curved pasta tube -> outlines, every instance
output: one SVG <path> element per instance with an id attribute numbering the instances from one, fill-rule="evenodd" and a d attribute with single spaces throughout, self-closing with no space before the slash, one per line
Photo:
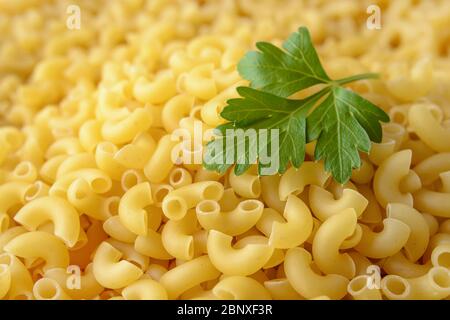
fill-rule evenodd
<path id="1" fill-rule="evenodd" d="M 264 176 L 260 177 L 261 185 L 261 192 L 262 198 L 269 208 L 273 208 L 279 212 L 283 212 L 286 204 L 286 202 L 280 200 L 278 191 L 279 189 L 279 184 L 281 179 L 281 175 L 274 175 L 270 176 Z"/>
<path id="2" fill-rule="evenodd" d="M 232 237 L 230 236 L 215 230 L 211 230 L 208 236 L 207 247 L 209 256 L 213 265 L 219 270 L 226 275 L 237 275 L 246 276 L 254 273 L 263 267 L 269 261 L 275 249 L 267 243 L 265 244 L 249 244 L 239 250 L 231 246 Z M 248 261 L 244 264 L 240 263 L 240 261 Z"/>
<path id="3" fill-rule="evenodd" d="M 131 141 L 137 135 L 147 130 L 151 126 L 153 118 L 152 117 L 152 113 L 148 108 L 145 107 L 141 108 L 136 109 L 128 115 L 119 119 L 107 120 L 103 125 L 101 129 L 102 137 L 106 140 L 116 144 L 122 144 Z"/>
<path id="4" fill-rule="evenodd" d="M 101 222 L 93 219 L 90 226 L 86 229 L 87 242 L 84 246 L 79 249 L 69 251 L 70 259 L 71 263 L 79 266 L 82 268 L 86 268 L 91 261 L 91 257 L 97 248 L 100 243 L 108 238 L 108 236 L 103 230 Z"/>
<path id="5" fill-rule="evenodd" d="M 160 278 L 160 282 L 167 291 L 169 299 L 175 299 L 189 289 L 204 282 L 218 278 L 220 276 L 220 272 L 214 267 L 207 255 L 204 255 L 184 263 L 168 271 Z"/>
<path id="6" fill-rule="evenodd" d="M 359 218 L 360 221 L 364 223 L 371 223 L 373 224 L 381 222 L 383 217 L 382 215 L 381 208 L 370 186 L 366 185 L 358 185 L 358 191 L 368 200 L 368 204 L 366 208 L 362 214 Z"/>
<path id="7" fill-rule="evenodd" d="M 124 146 L 117 151 L 114 155 L 114 160 L 123 166 L 127 168 L 139 169 L 143 169 L 146 163 L 148 162 L 156 147 L 156 142 L 154 138 L 147 132 L 143 132 L 135 137 L 132 142 Z"/>
<path id="8" fill-rule="evenodd" d="M 103 230 L 112 238 L 122 242 L 129 243 L 134 243 L 137 237 L 137 235 L 127 229 L 120 221 L 120 217 L 118 215 L 108 218 L 103 224 Z"/>
<path id="9" fill-rule="evenodd" d="M 8 214 L 9 210 L 17 205 L 23 205 L 25 201 L 25 194 L 29 187 L 29 183 L 23 182 L 7 182 L 7 183 L 0 185 L 0 213 Z"/>
<path id="10" fill-rule="evenodd" d="M 11 284 L 11 272 L 9 266 L 5 264 L 0 264 L 0 299 L 1 299 L 6 296 L 10 288 Z"/>
<path id="11" fill-rule="evenodd" d="M 383 278 L 381 282 L 381 290 L 388 299 L 397 300 L 438 300 L 443 299 L 450 295 L 450 272 L 448 269 L 441 267 L 433 267 L 424 275 L 414 278 L 406 279 L 396 275 L 389 275 Z"/>
<path id="12" fill-rule="evenodd" d="M 144 77 L 139 77 L 135 83 L 133 87 L 133 94 L 136 99 L 144 103 L 158 104 L 163 103 L 169 99 L 176 94 L 176 90 L 174 74 L 171 72 L 160 72 L 156 77 L 156 78 L 150 81 Z"/>
<path id="13" fill-rule="evenodd" d="M 248 245 L 254 244 L 258 244 L 267 245 L 268 239 L 265 237 L 261 235 L 249 235 L 237 241 L 233 247 L 236 249 L 240 249 L 244 248 Z M 263 269 L 267 269 L 280 265 L 284 260 L 284 250 L 280 249 L 274 249 L 273 254 L 262 268 Z"/>
<path id="14" fill-rule="evenodd" d="M 131 244 L 124 243 L 114 239 L 109 238 L 105 242 L 109 243 L 111 245 L 122 253 L 122 259 L 130 262 L 137 266 L 142 270 L 146 270 L 148 268 L 149 262 L 149 257 L 143 255 L 139 253 L 135 250 L 133 245 Z"/>
<path id="15" fill-rule="evenodd" d="M 359 275 L 351 280 L 348 285 L 347 289 L 349 293 L 353 298 L 355 300 L 382 300 L 380 289 L 374 288 L 368 288 L 368 282 L 370 277 L 366 275 Z"/>
<path id="16" fill-rule="evenodd" d="M 248 171 L 238 176 L 234 172 L 232 169 L 229 174 L 229 181 L 230 185 L 236 193 L 240 196 L 247 198 L 258 198 L 261 193 L 261 185 L 259 176 Z"/>
<path id="17" fill-rule="evenodd" d="M 426 221 L 429 228 L 429 231 L 430 237 L 436 234 L 442 228 L 440 227 L 445 228 L 445 223 L 442 223 L 440 226 L 438 220 L 432 215 L 428 213 L 422 213 L 422 215 L 425 220 Z M 447 225 L 450 226 L 450 224 Z M 450 221 L 450 220 L 446 220 L 449 221 Z"/>
<path id="18" fill-rule="evenodd" d="M 80 153 L 84 151 L 77 138 L 71 137 L 66 137 L 68 138 L 59 139 L 49 146 L 44 156 L 48 159 L 58 155 L 64 154 L 67 155 L 72 155 Z"/>
<path id="19" fill-rule="evenodd" d="M 88 216 L 98 220 L 103 221 L 107 220 L 111 215 L 111 213 L 108 207 L 111 203 L 111 198 L 104 197 L 99 195 L 92 190 L 87 181 L 82 178 L 80 178 L 73 181 L 67 190 L 66 194 L 68 202 L 80 212 L 84 213 Z"/>
<path id="20" fill-rule="evenodd" d="M 72 183 L 77 179 L 81 178 L 88 182 L 89 186 L 93 192 L 100 194 L 104 193 L 110 190 L 112 186 L 112 180 L 106 173 L 101 170 L 94 168 L 88 168 L 71 172 L 64 176 L 57 179 L 54 184 L 50 187 L 49 194 L 52 196 L 57 196 L 65 198 L 67 190 Z"/>
<path id="21" fill-rule="evenodd" d="M 223 195 L 219 201 L 218 202 L 220 209 L 221 209 L 226 212 L 227 211 L 231 211 L 235 209 L 239 204 L 241 201 L 239 197 L 237 196 L 232 188 L 227 188 L 226 190 L 225 188 Z"/>
<path id="22" fill-rule="evenodd" d="M 174 168 L 171 172 L 169 176 L 169 184 L 176 189 L 182 187 L 192 184 L 192 177 L 188 170 L 181 168 L 177 167 L 179 168 Z"/>
<path id="23" fill-rule="evenodd" d="M 435 247 L 432 252 L 431 255 L 431 262 L 434 267 L 444 267 L 450 270 L 450 243 L 448 244 L 441 244 Z"/>
<path id="24" fill-rule="evenodd" d="M 423 185 L 427 186 L 431 184 L 438 179 L 440 174 L 443 172 L 450 171 L 450 151 L 445 153 L 439 153 L 431 156 L 427 158 L 418 164 L 414 167 L 414 171 L 417 173 L 421 180 Z"/>
<path id="25" fill-rule="evenodd" d="M 185 92 L 193 96 L 202 100 L 207 100 L 211 99 L 217 95 L 217 88 L 215 80 L 213 78 L 212 73 L 214 69 L 214 64 L 207 63 L 196 66 L 187 73 L 182 74 L 178 79 L 177 87 L 179 91 Z M 202 117 L 203 121 L 209 125 L 213 126 L 217 125 L 210 122 L 208 118 Z"/>
<path id="26" fill-rule="evenodd" d="M 194 182 L 209 181 L 217 181 L 225 174 L 221 174 L 215 171 L 211 171 L 201 167 L 196 171 L 194 178 Z"/>
<path id="27" fill-rule="evenodd" d="M 49 269 L 45 271 L 44 276 L 46 278 L 55 280 L 64 291 L 71 297 L 75 299 L 91 299 L 101 293 L 104 289 L 97 281 L 94 276 L 93 271 L 93 265 L 89 264 L 85 269 L 84 274 L 72 273 L 70 269 L 56 268 Z"/>
<path id="28" fill-rule="evenodd" d="M 9 275 L 10 281 L 8 291 L 4 297 L 6 299 L 13 300 L 25 296 L 30 296 L 33 285 L 33 281 L 29 272 L 22 262 L 18 258 L 13 255 L 9 253 L 0 254 L 0 265 L 4 265 L 8 266 L 9 271 Z"/>
<path id="29" fill-rule="evenodd" d="M 317 185 L 323 187 L 328 179 L 330 175 L 324 169 L 323 163 L 307 161 L 305 161 L 299 169 L 292 167 L 290 168 L 281 176 L 279 188 L 279 198 L 283 201 L 287 200 L 288 196 L 292 194 L 296 195 L 302 193 L 304 189 L 307 185 Z"/>
<path id="30" fill-rule="evenodd" d="M 97 146 L 95 150 L 95 161 L 98 168 L 108 174 L 112 179 L 119 182 L 123 174 L 127 169 L 115 159 L 115 155 L 118 151 L 118 147 L 114 144 L 110 142 L 100 142 Z"/>
<path id="31" fill-rule="evenodd" d="M 421 140 L 415 140 L 409 139 L 402 144 L 402 148 L 404 149 L 408 149 L 412 150 L 413 153 L 412 158 L 412 164 L 415 165 L 434 155 L 435 153 L 434 151 Z"/>
<path id="32" fill-rule="evenodd" d="M 43 181 L 47 183 L 52 184 L 55 182 L 59 166 L 70 156 L 67 155 L 59 155 L 49 159 L 45 162 L 42 165 L 39 170 L 39 174 Z"/>
<path id="33" fill-rule="evenodd" d="M 171 132 L 176 129 L 179 125 L 179 121 L 183 118 L 188 116 L 193 106 L 195 101 L 194 97 L 186 94 L 182 94 L 175 96 L 168 101 L 166 103 L 162 109 L 161 119 L 164 127 L 167 132 Z"/>
<path id="34" fill-rule="evenodd" d="M 148 180 L 153 183 L 161 183 L 167 176 L 172 168 L 174 164 L 172 157 L 172 150 L 178 145 L 179 141 L 172 141 L 171 135 L 165 135 L 159 140 L 155 150 L 149 160 L 144 167 L 144 173 Z"/>
<path id="35" fill-rule="evenodd" d="M 122 296 L 127 300 L 167 300 L 168 296 L 166 291 L 164 287 L 156 281 L 151 279 L 141 279 L 129 285 L 122 290 Z"/>
<path id="36" fill-rule="evenodd" d="M 162 209 L 166 217 L 173 220 L 180 220 L 185 216 L 189 209 L 193 208 L 203 200 L 213 200 L 217 201 L 222 197 L 224 190 L 223 185 L 218 182 L 212 181 L 206 181 L 202 182 L 199 182 L 192 184 L 170 191 L 168 195 L 163 200 L 162 205 Z"/>
<path id="37" fill-rule="evenodd" d="M 150 264 L 146 272 L 146 275 L 148 275 L 153 279 L 157 281 L 159 281 L 163 274 L 167 272 L 169 270 L 163 266 L 156 264 Z"/>
<path id="38" fill-rule="evenodd" d="M 382 231 L 377 233 L 372 231 L 369 227 L 362 225 L 363 233 L 361 240 L 355 248 L 356 250 L 365 256 L 372 258 L 384 258 L 393 255 L 401 250 L 407 242 L 409 238 L 411 230 L 407 224 L 399 220 L 391 218 L 387 218 L 383 220 L 384 227 Z"/>
<path id="39" fill-rule="evenodd" d="M 312 260 L 311 254 L 303 248 L 292 248 L 287 251 L 284 263 L 284 268 L 288 281 L 297 292 L 302 296 L 309 299 L 325 295 L 332 299 L 342 299 L 347 293 L 348 279 L 343 276 L 335 274 L 331 274 L 324 276 L 318 274 L 311 268 Z"/>
<path id="40" fill-rule="evenodd" d="M 301 295 L 297 293 L 286 278 L 281 278 L 279 279 L 272 279 L 264 282 L 264 286 L 269 292 L 273 300 L 305 300 Z"/>
<path id="41" fill-rule="evenodd" d="M 422 184 L 420 178 L 413 170 L 409 170 L 408 174 L 401 180 L 399 184 L 399 188 L 400 192 L 405 193 L 413 193 L 421 189 L 422 188 Z"/>
<path id="42" fill-rule="evenodd" d="M 397 275 L 406 278 L 412 278 L 421 276 L 425 274 L 430 270 L 432 266 L 430 262 L 423 264 L 417 264 L 406 258 L 404 254 L 400 251 L 392 256 L 386 258 L 381 261 L 380 265 L 387 274 Z"/>
<path id="43" fill-rule="evenodd" d="M 4 252 L 4 247 L 8 242 L 14 238 L 19 235 L 27 232 L 27 231 L 24 227 L 20 226 L 16 226 L 8 229 L 3 232 L 0 233 L 0 254 Z"/>
<path id="44" fill-rule="evenodd" d="M 33 289 L 33 296 L 38 300 L 71 300 L 72 298 L 67 294 L 56 280 L 44 277 L 35 282 Z"/>
<path id="45" fill-rule="evenodd" d="M 450 152 L 450 129 L 443 127 L 433 115 L 431 110 L 424 105 L 417 104 L 410 107 L 408 115 L 409 124 L 411 128 L 420 138 L 423 141 L 436 152 Z"/>
<path id="46" fill-rule="evenodd" d="M 134 245 L 135 250 L 139 253 L 152 258 L 162 260 L 170 260 L 174 258 L 170 253 L 168 253 L 163 244 L 162 238 L 161 234 L 151 229 L 149 229 L 146 236 L 139 235 L 136 238 Z"/>
<path id="47" fill-rule="evenodd" d="M 288 248 L 292 248 L 300 245 L 308 239 L 313 229 L 313 218 L 308 208 L 303 201 L 293 195 L 289 195 L 283 215 L 287 222 L 282 222 L 274 221 L 270 233 L 269 244 L 275 248 L 285 249 Z"/>
<path id="48" fill-rule="evenodd" d="M 127 191 L 138 184 L 142 183 L 145 179 L 143 173 L 137 170 L 133 169 L 129 169 L 123 173 L 120 180 L 120 184 L 123 191 Z"/>
<path id="49" fill-rule="evenodd" d="M 271 300 L 272 298 L 268 290 L 262 285 L 257 281 L 251 278 L 242 276 L 228 276 L 219 281 L 216 285 L 212 290 L 213 294 L 222 300 Z"/>
<path id="50" fill-rule="evenodd" d="M 261 216 L 261 217 L 256 224 L 256 228 L 261 232 L 267 237 L 270 237 L 270 233 L 272 232 L 272 224 L 276 221 L 280 223 L 285 223 L 286 221 L 281 214 L 277 211 L 271 208 L 264 208 L 263 212 Z M 313 224 L 314 222 L 314 217 L 313 219 Z"/>
<path id="51" fill-rule="evenodd" d="M 355 275 L 366 275 L 369 267 L 372 266 L 373 263 L 367 258 L 356 251 L 349 251 L 348 253 L 349 255 L 353 260 L 355 264 Z"/>
<path id="52" fill-rule="evenodd" d="M 12 172 L 8 172 L 6 175 L 5 180 L 8 181 L 21 181 L 30 183 L 34 182 L 37 178 L 38 177 L 38 173 L 36 167 L 32 162 L 28 161 L 20 161 L 16 166 Z"/>
<path id="53" fill-rule="evenodd" d="M 355 169 L 352 170 L 352 174 L 351 179 L 352 181 L 359 184 L 363 184 L 370 183 L 373 177 L 374 173 L 374 168 L 373 164 L 369 161 L 365 159 L 361 159 L 361 165 L 359 168 Z"/>
<path id="54" fill-rule="evenodd" d="M 39 180 L 38 180 L 33 183 L 33 184 L 29 185 L 25 192 L 24 199 L 28 202 L 41 197 L 47 196 L 49 192 L 49 186 L 43 182 Z"/>
<path id="55" fill-rule="evenodd" d="M 389 218 L 393 218 L 403 222 L 410 228 L 410 235 L 404 247 L 406 257 L 413 262 L 417 261 L 425 252 L 428 246 L 429 238 L 430 237 L 428 224 L 422 214 L 413 208 L 400 203 L 389 203 L 386 209 L 388 219 Z"/>
<path id="56" fill-rule="evenodd" d="M 229 212 L 221 212 L 219 205 L 216 201 L 210 200 L 204 200 L 199 203 L 196 208 L 197 218 L 201 226 L 206 230 L 210 230 L 214 229 L 223 233 L 233 236 L 239 235 L 251 229 L 261 217 L 264 209 L 264 204 L 257 200 L 250 199 L 240 202 L 236 208 Z"/>
<path id="57" fill-rule="evenodd" d="M 152 195 L 156 207 L 161 208 L 162 206 L 162 202 L 169 192 L 170 192 L 175 189 L 174 188 L 168 184 L 152 184 Z"/>
<path id="58" fill-rule="evenodd" d="M 425 261 L 431 260 L 432 253 L 435 248 L 439 246 L 444 245 L 450 244 L 450 234 L 446 233 L 438 233 L 436 234 L 430 238 L 428 247 L 422 259 Z"/>
<path id="59" fill-rule="evenodd" d="M 344 189 L 342 197 L 338 199 L 334 199 L 333 194 L 322 188 L 314 185 L 311 185 L 309 189 L 309 203 L 312 211 L 316 217 L 323 221 L 335 214 L 336 214 L 348 208 L 353 208 L 359 218 L 366 208 L 368 204 L 368 200 L 357 191 L 350 189 Z"/>
<path id="60" fill-rule="evenodd" d="M 450 192 L 439 192 L 430 190 L 425 188 L 420 190 L 414 194 L 414 203 L 416 208 L 422 212 L 426 212 L 438 217 L 446 218 L 450 218 Z"/>
<path id="61" fill-rule="evenodd" d="M 64 176 L 71 172 L 83 169 L 90 168 L 96 168 L 96 164 L 94 155 L 87 153 L 81 153 L 65 157 L 57 169 L 56 175 L 56 179 Z"/>
<path id="62" fill-rule="evenodd" d="M 340 247 L 341 250 L 352 248 L 357 245 L 360 241 L 362 237 L 362 229 L 360 225 L 358 224 L 356 224 L 355 229 L 353 233 L 343 241 Z"/>
<path id="63" fill-rule="evenodd" d="M 88 120 L 82 124 L 79 130 L 78 135 L 80 143 L 85 150 L 89 152 L 93 151 L 99 142 L 103 140 L 101 134 L 101 130 L 103 122 L 96 119 Z"/>
<path id="64" fill-rule="evenodd" d="M 340 253 L 339 249 L 345 239 L 353 234 L 357 225 L 357 216 L 355 210 L 351 208 L 348 208 L 332 216 L 323 222 L 317 231 L 312 244 L 312 251 L 315 264 L 324 274 L 339 274 L 351 280 L 355 274 L 355 265 L 352 258 L 346 253 Z"/>
<path id="65" fill-rule="evenodd" d="M 121 288 L 129 285 L 141 277 L 143 273 L 141 269 L 128 261 L 120 260 L 122 256 L 122 253 L 107 242 L 102 242 L 95 253 L 93 260 L 93 271 L 95 278 L 103 287 L 115 289 Z"/>
<path id="66" fill-rule="evenodd" d="M 42 258 L 45 262 L 44 271 L 51 268 L 58 268 L 56 267 L 66 268 L 69 263 L 69 254 L 67 249 L 63 242 L 57 237 L 44 231 L 34 231 L 21 234 L 11 240 L 4 248 L 5 252 L 7 252 L 23 258 Z"/>
<path id="67" fill-rule="evenodd" d="M 152 204 L 153 201 L 150 184 L 148 182 L 144 182 L 135 186 L 126 192 L 121 199 L 119 205 L 119 212 L 120 222 L 128 229 L 132 232 L 138 235 L 146 235 L 148 226 L 148 212 L 144 208 Z"/>
<path id="68" fill-rule="evenodd" d="M 162 244 L 169 254 L 178 259 L 185 260 L 191 260 L 194 255 L 194 239 L 193 235 L 198 229 L 198 225 L 194 209 L 189 211 L 181 220 L 170 220 L 167 222 L 162 230 L 161 235 Z"/>
<path id="69" fill-rule="evenodd" d="M 371 162 L 379 166 L 383 161 L 391 156 L 396 150 L 396 144 L 395 140 L 387 138 L 386 138 L 380 143 L 374 143 L 372 142 L 370 151 L 369 152 L 368 157 Z"/>
<path id="70" fill-rule="evenodd" d="M 390 202 L 396 202 L 403 203 L 410 206 L 413 206 L 413 196 L 409 193 L 402 193 L 399 186 L 402 179 L 408 175 L 411 162 L 412 153 L 411 150 L 403 150 L 393 154 L 381 163 L 374 176 L 373 187 L 375 195 L 379 203 L 384 207 Z"/>
<path id="71" fill-rule="evenodd" d="M 46 197 L 39 198 L 28 203 L 15 215 L 14 220 L 22 225 L 29 230 L 36 230 L 38 226 L 49 220 L 54 223 L 54 234 L 60 238 L 70 247 L 74 246 L 78 239 L 80 231 L 80 225 L 78 212 L 64 199 L 57 197 L 48 196 Z"/>

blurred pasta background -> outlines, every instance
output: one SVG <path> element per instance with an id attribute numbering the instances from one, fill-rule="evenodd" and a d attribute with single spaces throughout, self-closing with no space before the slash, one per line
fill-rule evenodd
<path id="1" fill-rule="evenodd" d="M 159 0 L 93 1 L 0 0 L 0 298 L 9 299 L 447 299 L 450 294 L 450 4 L 447 0 L 346 1 L 280 0 L 226 1 Z M 179 127 L 192 131 L 196 119 L 209 129 L 223 122 L 219 114 L 229 98 L 236 97 L 235 86 L 246 84 L 235 70 L 238 60 L 260 40 L 279 44 L 302 24 L 307 26 L 326 70 L 333 79 L 365 72 L 380 72 L 381 79 L 357 82 L 350 87 L 388 112 L 392 122 L 383 126 L 384 142 L 373 145 L 370 155 L 364 155 L 361 170 L 354 170 L 351 181 L 343 186 L 333 182 L 320 163 L 314 163 L 310 146 L 306 163 L 298 170 L 290 169 L 281 176 L 260 177 L 252 170 L 239 177 L 230 172 L 223 176 L 203 170 L 200 164 L 173 164 L 169 155 L 175 144 L 169 135 Z M 381 10 L 381 30 L 367 30 L 368 6 L 375 3 Z M 82 19 L 79 30 L 67 28 L 68 6 L 78 5 Z M 367 287 L 370 267 L 380 267 L 380 286 Z M 186 146 L 193 155 L 201 149 L 201 145 Z"/>

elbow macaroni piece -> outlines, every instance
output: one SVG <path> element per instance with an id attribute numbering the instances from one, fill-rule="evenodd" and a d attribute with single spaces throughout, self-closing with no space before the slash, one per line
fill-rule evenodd
<path id="1" fill-rule="evenodd" d="M 5 252 L 9 253 L 22 258 L 31 259 L 42 258 L 45 262 L 44 271 L 51 268 L 59 268 L 57 267 L 66 268 L 69 264 L 69 254 L 67 249 L 62 240 L 55 236 L 46 232 L 40 231 L 33 231 L 18 235 L 9 242 L 4 248 Z"/>
<path id="2" fill-rule="evenodd" d="M 410 234 L 408 240 L 404 246 L 404 250 L 407 258 L 413 262 L 417 261 L 425 252 L 428 246 L 429 238 L 430 237 L 428 224 L 422 214 L 413 208 L 403 204 L 397 203 L 389 203 L 386 209 L 388 218 L 396 219 L 405 223 L 410 229 Z"/>
<path id="3" fill-rule="evenodd" d="M 207 255 L 204 255 L 177 266 L 165 273 L 160 279 L 160 284 L 162 284 L 167 291 L 169 299 L 175 299 L 189 289 L 204 282 L 218 278 L 220 276 L 220 272 L 214 267 Z"/>
<path id="4" fill-rule="evenodd" d="M 219 204 L 215 201 L 211 200 L 202 200 L 196 207 L 197 219 L 201 226 L 206 230 L 211 230 L 213 229 L 232 236 L 236 236 L 245 233 L 253 227 L 261 217 L 263 212 L 264 207 L 263 203 L 257 200 L 249 199 L 239 203 L 236 208 L 228 212 L 221 212 Z"/>
<path id="5" fill-rule="evenodd" d="M 316 273 L 311 267 L 312 259 L 311 254 L 303 248 L 292 248 L 287 251 L 284 263 L 284 268 L 287 278 L 295 290 L 302 296 L 308 299 L 319 297 L 324 295 L 332 299 L 342 299 L 347 293 L 348 279 L 343 276 L 335 274 L 330 274 L 323 276 Z"/>
<path id="6" fill-rule="evenodd" d="M 288 196 L 291 194 L 297 195 L 303 192 L 304 188 L 308 185 L 316 185 L 322 187 L 324 186 L 330 175 L 325 171 L 322 163 L 315 162 L 305 161 L 299 169 L 292 167 L 287 170 L 282 176 L 280 181 L 279 190 L 279 198 L 283 201 L 287 200 Z"/>
<path id="7" fill-rule="evenodd" d="M 269 241 L 269 244 L 275 248 L 283 249 L 292 248 L 300 245 L 308 239 L 313 229 L 313 218 L 310 211 L 303 201 L 293 195 L 289 195 L 283 215 L 287 222 L 274 221 L 272 224 Z"/>
<path id="8" fill-rule="evenodd" d="M 265 265 L 269 261 L 275 249 L 268 243 L 250 243 L 241 248 L 237 249 L 232 246 L 232 237 L 216 230 L 211 230 L 208 236 L 207 247 L 209 256 L 213 265 L 225 275 L 246 276 L 254 273 Z M 239 263 L 246 260 L 246 264 Z"/>
<path id="9" fill-rule="evenodd" d="M 70 247 L 74 246 L 78 239 L 80 231 L 80 224 L 78 212 L 65 200 L 59 197 L 47 196 L 32 201 L 27 204 L 15 215 L 14 219 L 30 231 L 36 230 L 38 226 L 49 220 L 54 224 L 54 234 L 60 238 Z"/>
<path id="10" fill-rule="evenodd" d="M 379 203 L 384 207 L 390 202 L 396 202 L 403 203 L 409 206 L 413 206 L 413 197 L 410 192 L 403 193 L 400 189 L 400 184 L 403 178 L 404 178 L 408 175 L 410 168 L 412 154 L 411 150 L 403 150 L 393 154 L 381 163 L 375 174 L 373 182 L 373 187 L 375 195 Z"/>
<path id="11" fill-rule="evenodd" d="M 203 182 L 198 182 L 170 191 L 168 195 L 164 199 L 162 203 L 162 209 L 166 217 L 173 220 L 180 220 L 185 216 L 189 209 L 193 208 L 203 200 L 214 200 L 218 201 L 222 196 L 224 191 L 223 185 L 218 182 L 212 181 L 205 181 Z"/>
<path id="12" fill-rule="evenodd" d="M 164 287 L 156 281 L 149 279 L 141 279 L 129 285 L 122 290 L 122 295 L 124 299 L 129 300 L 167 300 L 168 296 L 166 291 Z"/>
<path id="13" fill-rule="evenodd" d="M 107 242 L 102 242 L 96 251 L 93 260 L 93 273 L 96 280 L 104 287 L 114 289 L 122 288 L 131 284 L 141 277 L 143 273 L 141 269 L 129 262 L 124 260 L 120 260 L 122 256 L 122 253 Z"/>
<path id="14" fill-rule="evenodd" d="M 324 189 L 315 185 L 311 185 L 309 189 L 309 203 L 312 211 L 316 217 L 323 221 L 340 212 L 348 208 L 353 208 L 359 218 L 368 205 L 368 200 L 362 195 L 356 191 L 351 189 L 344 189 L 342 195 L 339 199 L 335 199 L 331 193 Z"/>
<path id="15" fill-rule="evenodd" d="M 271 296 L 268 290 L 262 285 L 257 281 L 251 278 L 242 276 L 227 276 L 217 283 L 212 290 L 213 294 L 220 299 L 225 300 L 270 300 Z"/>
<path id="16" fill-rule="evenodd" d="M 365 256 L 372 258 L 383 258 L 394 255 L 402 249 L 408 241 L 411 231 L 410 227 L 405 223 L 397 219 L 391 218 L 387 218 L 383 220 L 383 230 L 380 232 L 375 232 L 365 225 L 362 225 L 363 232 L 361 240 L 355 248 L 358 252 Z"/>
<path id="17" fill-rule="evenodd" d="M 144 208 L 154 203 L 153 202 L 151 188 L 149 182 L 145 182 L 135 186 L 126 192 L 121 199 L 119 205 L 119 214 L 120 222 L 129 230 L 137 235 L 146 235 L 148 224 L 148 213 Z"/>
<path id="18" fill-rule="evenodd" d="M 357 224 L 357 215 L 354 209 L 350 208 L 342 211 L 332 216 L 321 224 L 317 231 L 312 246 L 312 251 L 315 264 L 324 274 L 339 274 L 351 280 L 355 274 L 355 265 L 351 256 L 346 253 L 340 253 L 339 249 L 345 239 L 351 236 L 355 231 Z"/>
<path id="19" fill-rule="evenodd" d="M 450 273 L 448 269 L 441 267 L 433 267 L 424 275 L 414 278 L 406 279 L 396 275 L 388 275 L 382 279 L 381 286 L 382 291 L 388 299 L 405 300 L 422 300 L 443 299 L 450 295 Z"/>
<path id="20" fill-rule="evenodd" d="M 186 260 L 191 260 L 194 255 L 194 238 L 193 234 L 198 230 L 198 224 L 194 210 L 189 210 L 187 214 L 180 220 L 169 220 L 164 226 L 161 233 L 161 239 L 163 246 L 168 253 L 177 259 Z"/>

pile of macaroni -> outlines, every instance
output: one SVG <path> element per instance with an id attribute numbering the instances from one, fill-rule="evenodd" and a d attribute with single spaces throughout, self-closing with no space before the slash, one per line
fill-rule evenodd
<path id="1" fill-rule="evenodd" d="M 305 0 L 150 0 L 104 1 L 29 0 L 0 0 L 0 299 L 449 299 L 450 291 L 450 2 L 446 0 L 313 1 Z M 301 25 L 307 26 L 326 70 L 333 79 L 365 72 L 380 72 L 380 79 L 357 82 L 350 87 L 388 112 L 392 121 L 383 127 L 384 141 L 373 145 L 369 155 L 362 155 L 362 168 L 354 171 L 350 182 L 339 186 L 313 157 L 313 146 L 308 146 L 306 161 L 298 170 L 291 168 L 281 175 L 259 177 L 253 169 L 238 177 L 231 172 L 222 175 L 204 170 L 200 164 L 175 164 L 170 155 L 177 142 L 170 135 L 179 128 L 193 130 L 195 121 L 201 121 L 205 130 L 223 122 L 219 115 L 228 98 L 237 97 L 236 86 L 246 84 L 235 70 L 238 60 L 260 40 L 279 44 Z M 380 6 L 381 28 L 367 28 L 367 7 L 372 4 Z M 193 155 L 200 151 L 203 142 L 189 148 Z"/>

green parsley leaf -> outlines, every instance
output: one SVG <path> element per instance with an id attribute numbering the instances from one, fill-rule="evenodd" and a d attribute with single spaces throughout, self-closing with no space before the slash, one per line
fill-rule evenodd
<path id="1" fill-rule="evenodd" d="M 251 87 L 239 87 L 237 91 L 241 98 L 230 99 L 220 115 L 228 122 L 217 128 L 218 136 L 207 144 L 204 165 L 206 169 L 218 171 L 222 173 L 235 164 L 234 172 L 238 175 L 244 173 L 252 164 L 258 162 L 259 174 L 284 173 L 290 163 L 297 168 L 303 163 L 305 155 L 305 143 L 316 140 L 315 158 L 324 160 L 326 170 L 331 172 L 336 181 L 344 183 L 349 180 L 353 168 L 358 168 L 361 164 L 359 152 L 370 152 L 370 141 L 380 142 L 382 137 L 380 121 L 385 122 L 389 121 L 388 115 L 376 106 L 355 93 L 342 87 L 345 84 L 362 79 L 374 78 L 375 74 L 363 74 L 335 80 L 329 78 L 320 63 L 307 29 L 303 27 L 288 38 L 283 45 L 284 51 L 269 43 L 258 43 L 257 47 L 261 52 L 249 52 L 243 57 L 238 66 L 241 76 L 250 81 Z M 324 84 L 324 88 L 309 97 L 300 100 L 287 98 L 292 94 L 317 84 Z M 279 159 L 275 171 L 263 171 L 272 165 L 273 159 Z"/>
<path id="2" fill-rule="evenodd" d="M 343 183 L 347 182 L 352 173 L 352 169 L 360 167 L 361 163 L 358 150 L 364 152 L 368 153 L 371 145 L 369 141 L 380 142 L 382 137 L 382 130 L 379 121 L 389 121 L 388 115 L 370 102 L 364 99 L 353 92 L 340 87 L 334 86 L 324 101 L 318 106 L 314 110 L 307 118 L 307 142 L 317 140 L 315 151 L 315 160 L 324 159 L 325 170 L 330 171 L 337 182 Z"/>
<path id="3" fill-rule="evenodd" d="M 320 83 L 329 83 L 331 80 L 325 72 L 321 65 L 317 54 L 312 44 L 311 38 L 308 31 L 305 27 L 300 27 L 298 32 L 294 33 L 283 43 L 284 51 L 270 43 L 264 42 L 259 42 L 255 45 L 260 51 L 252 51 L 247 53 L 241 60 L 238 65 L 238 70 L 241 76 L 251 82 L 251 86 L 260 90 L 272 93 L 281 97 L 287 97 L 301 90 Z"/>
<path id="4" fill-rule="evenodd" d="M 241 174 L 247 170 L 251 163 L 255 162 L 255 155 L 260 161 L 259 171 L 265 167 L 264 158 L 269 156 L 279 158 L 279 166 L 272 174 L 285 171 L 289 162 L 298 168 L 303 162 L 305 154 L 306 118 L 308 112 L 327 91 L 322 91 L 305 99 L 299 100 L 288 99 L 247 87 L 240 87 L 236 89 L 242 98 L 228 100 L 228 104 L 221 114 L 223 118 L 232 122 L 218 127 L 220 135 L 208 143 L 205 168 L 218 171 L 224 173 L 232 164 L 236 163 L 235 174 Z M 226 129 L 255 129 L 256 139 L 239 139 L 226 133 Z M 272 129 L 278 129 L 278 147 L 274 148 L 274 154 L 268 154 L 275 137 L 271 135 Z M 258 134 L 263 134 L 261 129 L 268 129 L 267 136 L 264 143 Z M 226 141 L 227 137 L 235 142 Z M 240 148 L 245 152 L 239 152 Z M 249 154 L 253 152 L 254 156 Z"/>

